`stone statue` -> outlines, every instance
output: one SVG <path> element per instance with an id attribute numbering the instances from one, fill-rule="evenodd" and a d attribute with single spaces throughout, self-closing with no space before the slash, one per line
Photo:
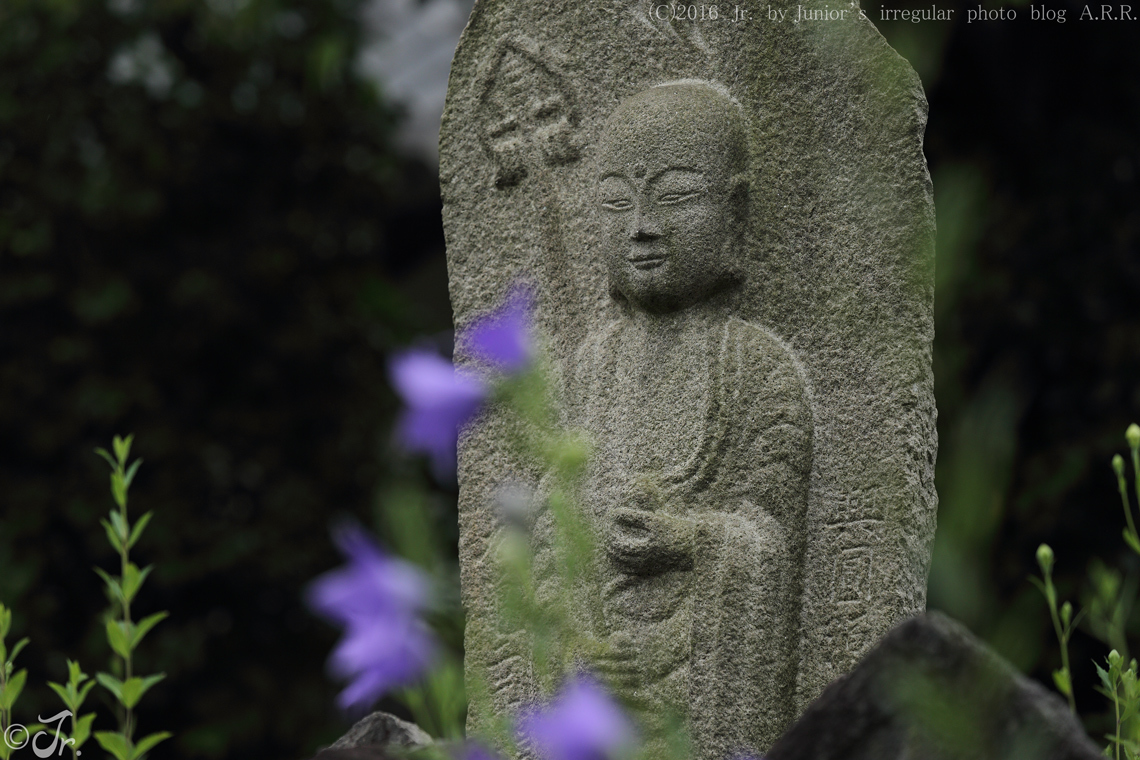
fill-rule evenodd
<path id="1" fill-rule="evenodd" d="M 455 55 L 441 133 L 440 174 L 452 305 L 459 330 L 498 306 L 513 283 L 526 280 L 537 297 L 536 328 L 560 377 L 565 423 L 589 434 L 595 453 L 576 497 L 598 542 L 597 578 L 575 591 L 575 624 L 606 646 L 587 663 L 640 712 L 652 732 L 671 711 L 686 720 L 700 760 L 728 760 L 740 752 L 762 753 L 828 683 L 851 668 L 896 623 L 923 610 L 936 506 L 933 474 L 936 439 L 931 365 L 934 219 L 931 186 L 921 148 L 927 106 L 917 77 L 855 6 L 835 21 L 815 22 L 827 0 L 786 7 L 692 6 L 695 17 L 644 1 L 479 0 Z M 513 421 L 492 408 L 461 439 L 459 453 L 461 571 L 468 685 L 488 692 L 468 716 L 472 733 L 545 696 L 527 671 L 526 632 L 502 629 L 495 554 L 502 533 L 495 502 L 505 485 L 523 482 L 541 495 L 546 472 L 512 448 Z M 538 588 L 549 563 L 547 518 L 539 514 L 534 530 Z"/>
<path id="2" fill-rule="evenodd" d="M 625 100 L 603 128 L 597 159 L 597 211 L 610 295 L 619 305 L 619 319 L 587 337 L 575 361 L 567 392 L 571 424 L 587 429 L 596 449 L 581 499 L 602 536 L 601 605 L 597 633 L 611 644 L 611 660 L 595 664 L 648 720 L 673 713 L 687 718 L 698 757 L 720 758 L 756 752 L 769 745 L 792 718 L 808 481 L 811 467 L 812 416 L 802 371 L 788 349 L 768 330 L 740 319 L 734 306 L 742 285 L 748 189 L 747 130 L 743 110 L 723 89 L 705 82 L 687 81 L 655 87 Z"/>

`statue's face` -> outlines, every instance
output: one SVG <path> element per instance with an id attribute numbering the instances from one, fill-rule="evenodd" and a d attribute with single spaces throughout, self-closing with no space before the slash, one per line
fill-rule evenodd
<path id="1" fill-rule="evenodd" d="M 636 306 L 657 313 L 679 310 L 703 301 L 735 280 L 733 261 L 740 243 L 741 188 L 733 185 L 735 156 L 740 156 L 741 145 L 729 151 L 724 142 L 740 138 L 717 113 L 692 116 L 702 106 L 703 88 L 694 93 L 648 91 L 623 104 L 607 126 L 600 149 L 597 198 L 602 230 L 602 241 L 611 287 Z"/>

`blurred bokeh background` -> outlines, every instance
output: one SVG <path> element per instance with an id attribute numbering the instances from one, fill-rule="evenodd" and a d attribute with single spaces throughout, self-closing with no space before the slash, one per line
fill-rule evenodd
<path id="1" fill-rule="evenodd" d="M 327 538 L 331 521 L 349 515 L 391 532 L 393 508 L 435 515 L 440 545 L 454 544 L 454 486 L 434 483 L 423 463 L 398 455 L 389 437 L 396 404 L 386 377 L 386 354 L 417 340 L 450 349 L 450 323 L 434 147 L 450 55 L 472 0 L 0 0 L 0 601 L 15 609 L 14 636 L 32 638 L 19 663 L 31 672 L 16 715 L 26 721 L 56 705 L 44 682 L 66 678 L 65 657 L 79 658 L 89 673 L 106 667 L 108 654 L 97 616 L 107 603 L 92 567 L 114 562 L 97 521 L 109 510 L 106 466 L 91 450 L 131 431 L 144 463 L 132 492 L 132 514 L 157 513 L 135 555 L 156 567 L 135 608 L 173 611 L 139 651 L 140 668 L 168 675 L 142 702 L 141 729 L 174 731 L 160 757 L 304 758 L 347 728 L 322 667 L 336 632 L 302 608 L 303 584 L 340 561 Z M 1038 542 L 1054 545 L 1061 595 L 1078 602 L 1089 595 L 1088 571 L 1100 558 L 1099 585 L 1128 588 L 1140 570 L 1120 539 L 1122 517 L 1108 458 L 1124 449 L 1123 430 L 1140 416 L 1140 54 L 1130 22 L 1079 20 L 1082 4 L 1053 3 L 1067 22 L 1031 21 L 1030 5 L 1018 5 L 1016 22 L 968 23 L 961 4 L 948 22 L 882 22 L 879 5 L 863 5 L 889 40 L 920 72 L 931 104 L 926 145 L 939 215 L 935 366 L 941 443 L 937 477 L 942 505 L 929 604 L 953 614 L 1045 683 L 1059 662 L 1043 600 L 1027 581 Z M 1106 650 L 1093 636 L 1077 633 L 1073 655 L 1078 705 L 1094 729 L 1104 703 L 1092 690 L 1092 660 Z"/>

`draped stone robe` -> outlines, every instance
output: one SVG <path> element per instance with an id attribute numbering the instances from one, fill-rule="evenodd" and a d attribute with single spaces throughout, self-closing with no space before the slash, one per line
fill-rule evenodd
<path id="1" fill-rule="evenodd" d="M 588 432 L 595 450 L 579 499 L 599 537 L 598 588 L 586 589 L 579 600 L 580 616 L 598 638 L 609 641 L 632 679 L 610 679 L 616 690 L 638 707 L 651 732 L 673 712 L 687 719 L 695 757 L 709 760 L 765 751 L 795 716 L 789 713 L 795 686 L 808 483 L 812 454 L 812 417 L 803 372 L 790 351 L 768 330 L 706 305 L 679 316 L 653 317 L 626 307 L 627 315 L 586 339 L 568 372 L 565 393 L 567 423 Z M 613 511 L 625 507 L 664 514 L 677 531 L 663 543 L 646 533 L 646 560 L 631 566 L 613 553 Z"/>

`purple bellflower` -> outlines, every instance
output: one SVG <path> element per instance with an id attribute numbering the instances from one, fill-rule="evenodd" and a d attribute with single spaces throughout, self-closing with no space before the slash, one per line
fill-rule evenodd
<path id="1" fill-rule="evenodd" d="M 511 375 L 525 370 L 533 360 L 535 348 L 530 326 L 534 300 L 532 291 L 522 286 L 515 286 L 511 290 L 504 305 L 498 310 L 472 324 L 466 334 L 472 353 L 477 359 L 500 368 Z"/>
<path id="2" fill-rule="evenodd" d="M 458 372 L 452 363 L 432 351 L 412 350 L 393 357 L 389 371 L 393 385 L 407 406 L 398 424 L 398 437 L 407 450 L 428 454 L 437 478 L 455 470 L 457 434 L 464 424 L 475 415 L 490 393 L 490 386 L 481 379 Z M 475 358 L 513 374 L 525 370 L 532 360 L 534 351 L 529 318 L 533 300 L 528 289 L 515 287 L 503 307 L 473 324 L 467 332 L 467 341 Z"/>
<path id="3" fill-rule="evenodd" d="M 391 364 L 391 378 L 395 388 L 404 401 L 406 408 L 398 424 L 398 438 L 408 450 L 427 454 L 438 477 L 454 470 L 456 459 L 456 443 L 459 429 L 476 413 L 488 395 L 488 386 L 481 379 L 458 373 L 450 361 L 430 351 L 414 350 L 395 356 Z"/>
<path id="4" fill-rule="evenodd" d="M 635 737 L 632 726 L 617 704 L 595 680 L 585 676 L 578 676 L 566 683 L 548 707 L 527 712 L 520 717 L 518 732 L 523 740 L 533 746 L 542 760 L 606 760 L 630 744 Z"/>
<path id="5" fill-rule="evenodd" d="M 423 573 L 410 564 L 389 556 L 356 524 L 346 524 L 334 529 L 334 540 L 349 563 L 316 579 L 307 589 L 306 597 L 309 608 L 345 628 L 344 636 L 329 658 L 329 670 L 338 677 L 352 681 L 338 697 L 338 703 L 343 710 L 365 710 L 391 688 L 415 681 L 431 665 L 436 648 L 436 641 L 419 615 L 431 600 L 430 583 Z"/>

